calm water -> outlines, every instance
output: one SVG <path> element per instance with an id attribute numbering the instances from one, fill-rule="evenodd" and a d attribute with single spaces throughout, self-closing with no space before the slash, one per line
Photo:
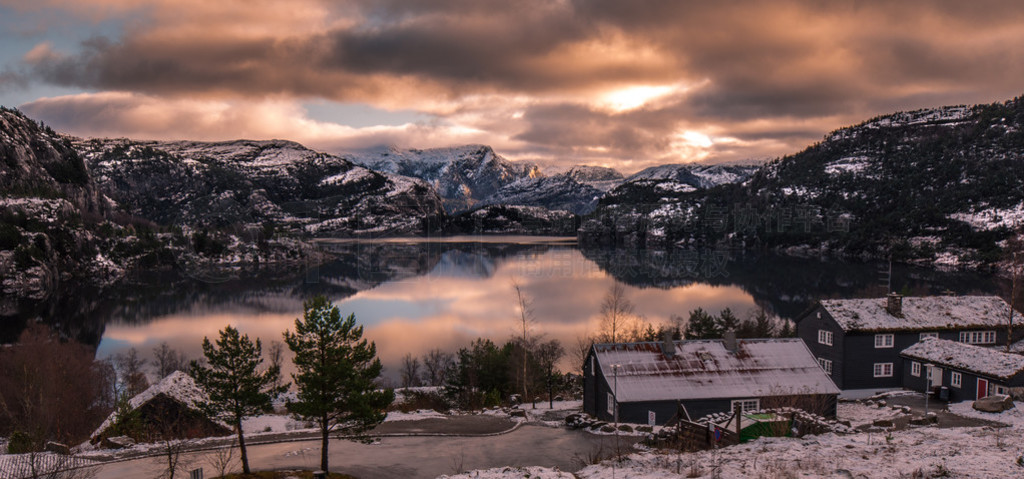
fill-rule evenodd
<path id="1" fill-rule="evenodd" d="M 325 293 L 345 314 L 353 312 L 370 340 L 375 341 L 387 376 L 395 380 L 401 356 L 410 353 L 418 357 L 434 347 L 454 351 L 481 336 L 502 342 L 515 334 L 517 311 L 512 282 L 517 281 L 532 300 L 535 319 L 532 332 L 573 345 L 578 337 L 599 330 L 599 303 L 613 283 L 622 282 L 638 314 L 651 323 L 662 323 L 699 307 L 714 312 L 729 307 L 742 318 L 756 308 L 764 308 L 783 318 L 793 319 L 819 297 L 879 296 L 885 291 L 884 265 L 843 263 L 750 254 L 727 256 L 707 251 L 656 252 L 577 249 L 575 242 L 549 238 L 471 237 L 424 242 L 392 241 L 323 243 L 323 247 L 337 255 L 339 260 L 317 267 L 239 277 L 224 273 L 203 274 L 182 270 L 157 276 L 139 276 L 139 285 L 106 295 L 107 299 L 81 298 L 71 304 L 83 311 L 77 335 L 98 340 L 97 356 L 103 358 L 134 347 L 148 357 L 155 346 L 166 341 L 192 358 L 200 356 L 203 336 L 215 337 L 227 323 L 267 343 L 279 339 L 301 314 L 303 299 Z M 945 273 L 918 268 L 894 267 L 892 287 L 919 295 L 951 290 L 963 294 L 1002 294 L 1008 287 L 986 276 L 968 273 Z M 573 368 L 568 361 L 562 362 L 564 371 Z"/>

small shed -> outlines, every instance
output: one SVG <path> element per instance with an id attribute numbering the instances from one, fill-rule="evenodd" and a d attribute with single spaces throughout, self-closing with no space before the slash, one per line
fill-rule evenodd
<path id="1" fill-rule="evenodd" d="M 129 424 L 119 424 L 118 411 L 113 412 L 92 435 L 90 443 L 99 444 L 112 437 L 127 435 L 137 442 L 151 442 L 163 439 L 184 439 L 228 435 L 233 432 L 223 423 L 206 415 L 201 409 L 201 404 L 209 400 L 207 394 L 184 372 L 176 371 L 128 401 L 132 419 Z"/>
<path id="2" fill-rule="evenodd" d="M 838 389 L 801 340 L 796 338 L 774 339 L 696 340 L 597 344 L 592 346 L 584 365 L 584 411 L 602 420 L 614 422 L 617 409 L 619 422 L 662 425 L 678 415 L 689 420 L 715 413 L 732 411 L 737 405 L 747 413 L 765 408 L 794 407 L 827 417 L 835 417 Z"/>
<path id="3" fill-rule="evenodd" d="M 1018 399 L 1024 398 L 1024 356 L 986 347 L 982 347 L 943 339 L 927 338 L 900 352 L 903 359 L 903 381 L 906 388 L 918 391 L 930 390 L 937 386 L 947 387 L 949 402 L 974 400 L 994 394 L 1006 394 Z"/>

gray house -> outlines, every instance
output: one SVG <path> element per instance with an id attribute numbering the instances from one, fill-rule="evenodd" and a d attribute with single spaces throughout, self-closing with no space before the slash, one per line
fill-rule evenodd
<path id="1" fill-rule="evenodd" d="M 904 359 L 902 372 L 904 387 L 922 392 L 937 386 L 948 387 L 950 402 L 979 399 L 992 394 L 1006 394 L 1018 399 L 1024 397 L 1024 356 L 1003 352 L 997 349 L 983 347 L 947 340 L 928 338 L 902 351 L 901 355 Z"/>
<path id="2" fill-rule="evenodd" d="M 584 411 L 602 420 L 614 421 L 617 403 L 619 422 L 664 424 L 682 411 L 683 419 L 695 420 L 708 414 L 731 411 L 737 404 L 747 411 L 784 406 L 797 407 L 828 417 L 835 417 L 838 389 L 800 339 L 701 340 L 600 344 L 593 345 L 584 363 Z"/>
<path id="3" fill-rule="evenodd" d="M 797 334 L 807 345 L 824 369 L 841 389 L 899 388 L 903 385 L 901 352 L 924 338 L 931 337 L 978 345 L 1006 344 L 1009 305 L 997 296 L 958 296 L 904 297 L 893 294 L 885 298 L 823 300 L 797 319 Z M 1022 336 L 1018 328 L 1014 338 Z"/>

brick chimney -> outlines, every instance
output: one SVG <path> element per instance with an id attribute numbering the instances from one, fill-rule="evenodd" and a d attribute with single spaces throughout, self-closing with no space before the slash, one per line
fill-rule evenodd
<path id="1" fill-rule="evenodd" d="M 886 311 L 891 315 L 898 317 L 903 317 L 902 308 L 902 302 L 903 296 L 899 294 L 895 293 L 891 293 L 887 295 Z"/>

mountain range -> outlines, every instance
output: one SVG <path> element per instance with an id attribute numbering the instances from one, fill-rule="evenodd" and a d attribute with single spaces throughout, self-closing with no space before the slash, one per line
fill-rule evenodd
<path id="1" fill-rule="evenodd" d="M 610 168 L 583 165 L 547 173 L 535 164 L 508 160 L 484 145 L 421 150 L 390 147 L 330 155 L 285 140 L 209 142 L 71 138 L 7 108 L 0 110 L 0 277 L 6 298 L 43 297 L 59 282 L 79 278 L 102 282 L 116 281 L 134 267 L 271 265 L 314 260 L 317 253 L 307 240 L 319 237 L 370 237 L 429 234 L 494 233 L 578 235 L 582 247 L 613 245 L 641 248 L 736 248 L 897 260 L 956 266 L 977 266 L 997 263 L 1019 243 L 1019 224 L 1024 216 L 1024 101 L 1018 99 L 987 105 L 943 107 L 884 115 L 829 133 L 820 143 L 763 165 L 662 165 L 625 176 Z M 6 300 L 0 314 L 13 306 Z"/>
<path id="2" fill-rule="evenodd" d="M 602 198 L 596 211 L 581 225 L 580 238 L 584 244 L 614 244 L 638 247 L 706 247 L 765 248 L 795 253 L 826 254 L 845 257 L 878 258 L 971 268 L 1004 260 L 1007 249 L 1017 247 L 1024 208 L 1024 100 L 1019 98 L 1005 102 L 972 106 L 953 106 L 884 115 L 827 134 L 824 140 L 801 151 L 772 161 L 744 180 L 692 191 L 659 181 L 626 183 Z"/>

